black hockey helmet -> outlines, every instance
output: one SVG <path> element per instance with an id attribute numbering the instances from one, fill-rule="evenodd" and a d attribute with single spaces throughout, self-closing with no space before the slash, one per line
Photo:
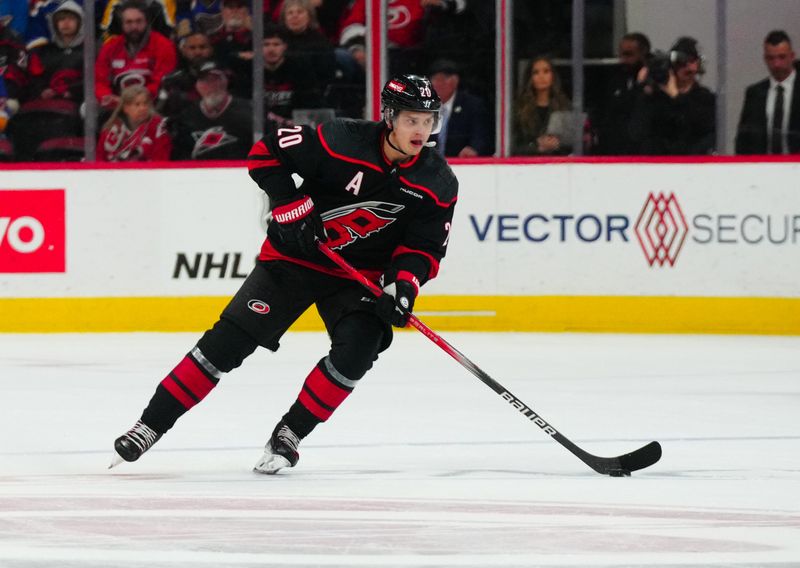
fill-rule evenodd
<path id="1" fill-rule="evenodd" d="M 383 118 L 391 127 L 391 122 L 399 112 L 404 110 L 420 112 L 430 112 L 435 114 L 434 133 L 439 127 L 439 111 L 441 107 L 441 101 L 432 86 L 428 78 L 416 75 L 397 75 L 390 79 L 385 85 L 381 93 L 381 102 Z"/>

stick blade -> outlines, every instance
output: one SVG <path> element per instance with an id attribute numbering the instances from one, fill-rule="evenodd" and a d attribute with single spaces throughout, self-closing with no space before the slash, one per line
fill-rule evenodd
<path id="1" fill-rule="evenodd" d="M 579 447 L 558 432 L 553 437 L 588 466 L 598 473 L 615 477 L 627 477 L 631 472 L 646 468 L 658 462 L 662 454 L 661 445 L 655 441 L 649 443 L 629 453 L 615 457 L 601 457 L 589 453 Z"/>
<path id="2" fill-rule="evenodd" d="M 628 471 L 634 471 L 646 468 L 658 462 L 662 455 L 662 450 L 661 445 L 656 441 L 654 441 L 630 453 L 620 456 L 619 460 L 621 468 Z"/>

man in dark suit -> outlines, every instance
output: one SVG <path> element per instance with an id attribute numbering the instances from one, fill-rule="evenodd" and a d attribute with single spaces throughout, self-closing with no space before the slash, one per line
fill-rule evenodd
<path id="1" fill-rule="evenodd" d="M 453 61 L 442 59 L 434 62 L 431 67 L 430 74 L 432 86 L 442 101 L 441 114 L 442 125 L 437 141 L 437 148 L 444 156 L 461 158 L 490 155 L 492 144 L 489 133 L 489 119 L 486 106 L 480 98 L 459 88 L 460 74 L 458 67 Z"/>
<path id="2" fill-rule="evenodd" d="M 619 66 L 615 70 L 604 93 L 604 103 L 592 119 L 597 124 L 598 144 L 595 153 L 601 155 L 633 155 L 639 153 L 638 145 L 631 138 L 630 122 L 639 87 L 637 76 L 650 57 L 651 45 L 648 36 L 638 32 L 632 32 L 622 37 L 618 49 Z"/>
<path id="3" fill-rule="evenodd" d="M 764 59 L 770 73 L 770 77 L 752 85 L 747 88 L 737 132 L 735 148 L 737 154 L 793 154 L 800 153 L 800 85 L 796 85 L 795 55 L 792 49 L 790 39 L 784 31 L 777 30 L 769 33 L 764 41 Z"/>

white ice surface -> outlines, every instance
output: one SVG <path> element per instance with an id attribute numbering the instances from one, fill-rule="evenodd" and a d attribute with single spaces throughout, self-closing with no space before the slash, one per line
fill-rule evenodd
<path id="1" fill-rule="evenodd" d="M 597 455 L 620 455 L 655 439 L 664 446 L 661 462 L 628 478 L 609 478 L 593 472 L 420 334 L 403 333 L 334 416 L 302 443 L 299 466 L 272 477 L 250 472 L 272 427 L 294 399 L 308 370 L 329 347 L 324 334 L 288 334 L 279 353 L 257 352 L 186 416 L 140 461 L 108 470 L 113 439 L 135 422 L 158 382 L 196 341 L 197 334 L 0 335 L 0 568 L 356 566 L 463 567 L 510 566 L 797 567 L 800 559 L 800 338 L 549 334 L 443 334 L 462 352 L 581 447 Z"/>

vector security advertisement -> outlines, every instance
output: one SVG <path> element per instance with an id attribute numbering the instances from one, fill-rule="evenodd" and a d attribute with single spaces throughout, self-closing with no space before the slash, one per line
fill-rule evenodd
<path id="1" fill-rule="evenodd" d="M 657 331 L 800 333 L 800 192 L 785 180 L 799 179 L 800 163 L 586 164 L 588 163 L 455 165 L 460 191 L 447 255 L 439 277 L 424 287 L 417 309 L 443 329 Z M 3 330 L 56 331 L 154 329 L 202 329 L 210 325 L 251 268 L 263 237 L 264 200 L 243 167 L 225 168 L 110 170 L 78 169 L 4 172 L 0 192 L 0 307 L 4 313 Z M 300 321 L 299 329 L 318 329 L 318 322 L 311 316 Z"/>

